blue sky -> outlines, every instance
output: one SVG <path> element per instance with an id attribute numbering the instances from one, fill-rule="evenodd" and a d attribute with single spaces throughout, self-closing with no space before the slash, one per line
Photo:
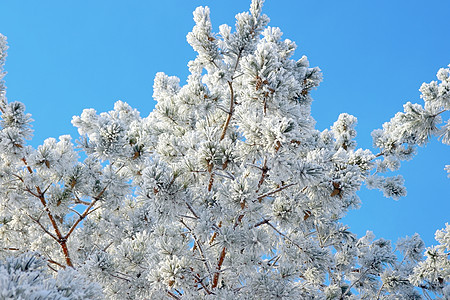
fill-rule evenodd
<path id="1" fill-rule="evenodd" d="M 155 74 L 160 71 L 180 77 L 183 82 L 188 76 L 187 62 L 196 56 L 184 38 L 193 26 L 192 12 L 198 5 L 210 6 L 214 30 L 224 23 L 234 25 L 234 14 L 247 10 L 251 1 L 185 0 L 147 1 L 86 0 L 68 1 L 44 0 L 0 0 L 0 32 L 7 36 L 10 48 L 6 64 L 6 83 L 8 100 L 25 102 L 28 112 L 33 115 L 35 136 L 31 144 L 37 146 L 46 138 L 70 133 L 75 138 L 79 135 L 70 123 L 72 116 L 80 114 L 84 108 L 94 108 L 99 112 L 111 110 L 115 101 L 123 100 L 139 110 L 144 117 L 153 110 L 152 87 Z M 266 0 L 264 11 L 271 19 L 270 25 L 280 27 L 285 37 L 295 41 L 299 45 L 294 59 L 307 54 L 312 66 L 320 66 L 325 80 L 313 94 L 314 100 L 312 110 L 318 129 L 325 129 L 332 125 L 340 113 L 347 112 L 359 118 L 357 142 L 361 148 L 371 148 L 371 131 L 390 119 L 408 101 L 422 103 L 418 90 L 422 82 L 434 80 L 438 69 L 450 64 L 449 16 L 450 0 L 404 1 L 319 0 L 315 1 L 285 0 Z M 351 226 L 351 230 L 361 236 L 369 229 L 377 235 L 395 241 L 400 237 L 418 232 L 428 245 L 434 244 L 434 232 L 450 220 L 450 180 L 443 169 L 445 164 L 450 164 L 450 148 L 435 141 L 420 150 L 416 159 L 402 164 L 401 174 L 405 177 L 408 196 L 397 201 L 384 198 L 379 191 L 361 190 L 362 208 L 349 214 L 343 222 Z"/>

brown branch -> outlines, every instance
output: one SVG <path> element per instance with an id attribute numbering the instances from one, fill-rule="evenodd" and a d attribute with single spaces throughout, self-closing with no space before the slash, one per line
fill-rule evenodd
<path id="1" fill-rule="evenodd" d="M 49 184 L 44 190 L 42 193 L 44 195 L 52 185 L 53 184 Z M 61 180 L 61 178 L 57 181 L 57 182 Z"/>
<path id="2" fill-rule="evenodd" d="M 24 182 L 23 178 L 16 174 L 11 174 L 16 177 L 23 183 L 24 183 Z"/>
<path id="3" fill-rule="evenodd" d="M 167 291 L 167 294 L 173 298 L 179 300 L 181 300 L 181 298 L 180 298 L 171 292 L 169 291 Z"/>
<path id="4" fill-rule="evenodd" d="M 377 158 L 384 155 L 384 154 L 385 153 L 381 152 L 377 154 L 373 157 L 376 158 Z"/>
<path id="5" fill-rule="evenodd" d="M 223 247 L 219 258 L 217 267 L 217 271 L 214 275 L 212 287 L 213 289 L 217 287 L 219 279 L 220 271 L 221 268 L 224 261 L 224 260 L 226 253 L 226 247 Z"/>
<path id="6" fill-rule="evenodd" d="M 30 218 L 36 222 L 44 231 L 46 233 L 58 242 L 58 243 L 62 249 L 64 255 L 66 260 L 66 264 L 71 267 L 73 267 L 73 265 L 70 257 L 68 248 L 66 243 L 68 235 L 63 236 L 55 220 L 55 218 L 49 210 L 47 204 L 45 197 L 45 193 L 50 186 L 47 187 L 43 193 L 40 188 L 37 184 L 35 187 L 38 194 L 33 193 L 30 189 L 29 192 L 39 199 L 44 208 L 45 213 L 46 212 L 52 226 L 55 232 L 56 236 L 51 233 L 37 220 L 33 218 L 27 214 Z M 33 171 L 30 166 L 29 166 L 25 157 L 23 157 L 22 160 L 29 173 L 33 175 Z"/>
<path id="7" fill-rule="evenodd" d="M 90 210 L 101 197 L 106 190 L 109 184 L 107 184 L 103 189 L 94 199 L 89 205 L 83 213 L 72 226 L 67 234 L 63 236 L 55 220 L 55 218 L 48 209 L 46 200 L 44 194 L 41 190 L 39 186 L 35 187 L 37 192 L 36 197 L 40 200 L 56 234 L 56 236 L 52 234 L 37 220 L 29 216 L 33 220 L 48 234 L 58 242 L 61 247 L 66 260 L 66 264 L 71 267 L 73 266 L 69 253 L 67 245 L 67 239 L 72 233 L 81 221 L 83 219 L 90 213 Z M 25 158 L 22 159 L 29 173 L 32 175 L 33 171 L 28 164 Z"/>
<path id="8" fill-rule="evenodd" d="M 41 190 L 39 186 L 35 186 L 37 193 L 35 196 L 39 199 L 44 208 L 45 212 L 46 211 L 52 225 L 59 239 L 61 239 L 62 235 L 56 222 L 53 216 L 48 209 L 46 201 L 44 195 Z M 30 174 L 33 174 L 33 170 L 31 168 L 28 164 L 25 158 L 21 158 L 24 163 Z"/>
<path id="9" fill-rule="evenodd" d="M 78 199 L 78 197 L 74 198 L 71 199 L 73 200 L 75 204 L 80 204 L 88 206 L 86 205 L 90 205 L 91 202 L 85 201 Z"/>
<path id="10" fill-rule="evenodd" d="M 269 169 L 267 167 L 267 159 L 266 157 L 264 158 L 263 167 L 261 169 L 262 171 L 260 179 L 258 183 L 257 189 L 256 192 L 257 193 L 259 192 L 260 188 L 264 182 L 266 175 Z"/>
<path id="11" fill-rule="evenodd" d="M 53 226 L 56 232 L 57 237 L 54 235 L 45 228 L 40 222 L 40 221 L 34 218 L 27 214 L 27 216 L 38 224 L 44 232 L 57 241 L 58 243 L 61 247 L 66 260 L 67 265 L 71 267 L 73 267 L 72 261 L 71 260 L 66 242 L 68 242 L 66 238 L 62 236 L 56 224 L 56 223 Z M 46 208 L 47 214 L 52 222 L 55 222 L 54 220 L 53 216 L 51 214 L 48 210 L 48 208 Z M 56 230 L 57 228 L 58 230 L 57 232 Z"/>
<path id="12" fill-rule="evenodd" d="M 67 241 L 67 237 L 63 237 L 63 236 L 56 222 L 54 217 L 49 210 L 43 193 L 41 193 L 39 186 L 36 186 L 37 191 L 39 194 L 39 198 L 41 202 L 44 207 L 44 209 L 47 213 L 47 215 L 57 236 L 57 241 L 60 245 L 62 249 L 64 255 L 68 266 L 73 267 L 73 265 L 70 257 L 68 248 L 66 243 Z M 46 233 L 50 234 L 39 222 L 37 223 L 43 228 Z M 51 236 L 54 238 L 53 234 Z"/>
<path id="13" fill-rule="evenodd" d="M 24 158 L 26 157 L 22 158 L 22 160 L 24 163 L 29 173 L 32 174 L 33 172 L 30 166 L 28 165 L 26 159 Z"/>
<path id="14" fill-rule="evenodd" d="M 47 262 L 54 264 L 64 269 L 67 267 L 63 265 L 62 264 L 55 261 L 51 259 L 48 259 Z"/>
<path id="15" fill-rule="evenodd" d="M 46 265 L 53 271 L 57 273 L 59 273 L 57 272 L 59 271 L 54 268 L 49 264 Z"/>
<path id="16" fill-rule="evenodd" d="M 214 180 L 214 172 L 210 172 L 210 177 L 208 187 L 208 191 L 209 193 L 212 189 L 213 184 Z"/>
<path id="17" fill-rule="evenodd" d="M 219 232 L 215 231 L 212 236 L 209 243 L 211 246 L 217 236 L 219 234 L 217 233 Z M 219 229 L 221 227 L 222 223 L 222 221 L 220 221 L 218 225 Z"/>
<path id="18" fill-rule="evenodd" d="M 81 214 L 79 212 L 72 208 L 69 208 L 69 210 L 75 213 L 79 216 L 81 216 Z"/>
<path id="19" fill-rule="evenodd" d="M 105 185 L 105 186 L 100 192 L 97 196 L 93 197 L 93 199 L 85 210 L 79 217 L 76 221 L 72 226 L 68 232 L 64 237 L 67 240 L 72 233 L 76 228 L 81 221 L 89 214 L 92 212 L 91 209 L 102 196 L 105 192 L 107 188 L 109 185 L 109 183 Z"/>
<path id="20" fill-rule="evenodd" d="M 263 219 L 263 220 L 255 224 L 253 227 L 255 227 L 255 228 L 268 223 L 270 220 L 268 219 Z"/>
<path id="21" fill-rule="evenodd" d="M 75 203 L 80 204 L 89 205 L 90 203 L 91 202 L 81 200 L 76 194 L 74 190 L 73 193 L 74 196 L 76 198 L 71 200 L 74 200 Z"/>
<path id="22" fill-rule="evenodd" d="M 76 228 L 81 221 L 86 217 L 91 209 L 95 204 L 97 202 L 97 198 L 90 203 L 90 204 L 85 210 L 78 218 L 69 230 L 67 234 L 65 236 L 66 240 L 69 237 Z"/>
<path id="23" fill-rule="evenodd" d="M 100 205 L 96 207 L 91 210 L 87 213 L 86 217 L 102 207 L 102 205 Z"/>
<path id="24" fill-rule="evenodd" d="M 65 239 L 61 239 L 59 243 L 62 249 L 66 260 L 66 264 L 71 267 L 73 267 L 73 265 L 70 257 L 69 252 L 67 245 L 67 240 Z"/>
<path id="25" fill-rule="evenodd" d="M 194 277 L 197 281 L 202 287 L 206 292 L 208 295 L 213 294 L 207 287 L 203 282 L 203 281 L 199 276 L 194 274 Z"/>
<path id="26" fill-rule="evenodd" d="M 234 103 L 234 92 L 232 84 L 232 82 L 228 81 L 228 85 L 230 89 L 230 105 L 227 118 L 223 127 L 222 133 L 220 139 L 221 142 L 225 137 L 226 133 L 228 127 L 233 113 Z"/>

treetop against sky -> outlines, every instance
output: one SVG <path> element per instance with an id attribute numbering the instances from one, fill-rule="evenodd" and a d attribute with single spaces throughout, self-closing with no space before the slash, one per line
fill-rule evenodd
<path id="1" fill-rule="evenodd" d="M 234 14 L 248 10 L 248 1 L 171 1 L 160 2 L 82 1 L 72 2 L 48 1 L 43 3 L 6 1 L 1 2 L 0 30 L 8 39 L 11 48 L 7 63 L 8 96 L 10 100 L 23 101 L 33 118 L 34 139 L 30 142 L 36 146 L 49 136 L 56 137 L 70 133 L 75 139 L 78 133 L 69 121 L 85 108 L 91 107 L 99 111 L 109 111 L 118 99 L 125 101 L 145 115 L 152 111 L 155 103 L 152 99 L 152 84 L 155 74 L 161 71 L 180 77 L 182 82 L 188 77 L 187 61 L 196 57 L 185 37 L 193 25 L 191 12 L 199 5 L 207 5 L 211 8 L 213 29 L 217 31 L 220 24 L 234 24 Z M 358 144 L 365 148 L 372 148 L 371 130 L 378 128 L 402 108 L 404 101 L 421 102 L 419 88 L 422 82 L 434 80 L 436 70 L 446 65 L 450 51 L 450 40 L 443 38 L 450 23 L 446 13 L 450 8 L 449 1 L 428 1 L 425 7 L 421 1 L 409 1 L 407 5 L 401 2 L 381 1 L 374 3 L 359 1 L 334 2 L 273 0 L 264 2 L 264 10 L 271 19 L 270 26 L 281 26 L 285 38 L 295 41 L 298 46 L 295 56 L 307 55 L 312 66 L 319 66 L 325 77 L 319 88 L 313 92 L 312 113 L 320 130 L 330 127 L 340 113 L 347 112 L 357 117 Z M 377 191 L 360 191 L 364 201 L 361 209 L 350 213 L 347 219 L 353 229 L 362 236 L 369 227 L 376 235 L 393 239 L 419 232 L 429 246 L 434 243 L 433 232 L 448 220 L 448 181 L 442 166 L 448 163 L 449 150 L 439 142 L 433 141 L 424 148 L 419 148 L 419 154 L 412 162 L 403 162 L 402 171 L 408 191 L 408 197 L 397 202 L 386 199 Z M 431 214 L 431 208 L 441 208 Z"/>

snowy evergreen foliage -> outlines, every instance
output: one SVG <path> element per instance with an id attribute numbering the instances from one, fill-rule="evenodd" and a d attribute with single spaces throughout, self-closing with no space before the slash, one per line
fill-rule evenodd
<path id="1" fill-rule="evenodd" d="M 72 268 L 67 268 L 58 272 L 55 278 L 48 272 L 45 259 L 34 253 L 23 254 L 17 257 L 8 257 L 5 262 L 0 262 L 0 299 L 24 299 L 42 300 L 55 299 L 59 300 L 76 299 L 80 300 L 85 299 L 103 299 L 101 288 L 98 284 L 92 283 L 83 275 Z"/>
<path id="2" fill-rule="evenodd" d="M 399 240 L 395 247 L 387 240 L 375 238 L 371 231 L 359 239 L 338 221 L 347 213 L 361 204 L 357 192 L 363 184 L 382 191 L 386 197 L 397 199 L 407 194 L 401 176 L 389 177 L 382 173 L 399 169 L 401 161 L 413 158 L 417 147 L 435 136 L 450 145 L 450 122 L 443 123 L 442 117 L 450 108 L 450 69 L 439 69 L 437 81 L 422 85 L 421 90 L 425 105 L 406 103 L 404 109 L 372 134 L 378 152 L 357 148 L 354 116 L 343 113 L 329 130 L 318 131 L 310 113 L 311 101 L 310 91 L 318 86 L 321 80 L 320 68 L 311 68 L 306 57 L 294 61 L 295 42 L 283 39 L 279 28 L 268 27 L 269 18 L 262 13 L 262 0 L 253 0 L 249 12 L 237 14 L 235 28 L 222 24 L 218 33 L 213 33 L 208 7 L 197 8 L 194 13 L 195 26 L 186 38 L 198 55 L 188 66 L 191 74 L 183 87 L 178 78 L 157 73 L 154 84 L 155 111 L 144 118 L 126 103 L 118 101 L 111 112 L 99 113 L 88 108 L 71 121 L 81 134 L 75 146 L 70 136 L 48 139 L 36 149 L 25 143 L 31 136 L 31 119 L 22 103 L 6 101 L 4 84 L 0 81 L 1 115 L 0 148 L 0 299 L 399 299 L 450 298 L 450 226 L 436 232 L 438 245 L 427 249 L 418 234 Z M 6 37 L 0 36 L 0 68 L 6 56 Z"/>

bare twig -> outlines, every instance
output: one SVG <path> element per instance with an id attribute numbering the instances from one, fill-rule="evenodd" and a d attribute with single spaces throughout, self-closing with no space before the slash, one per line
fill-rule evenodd
<path id="1" fill-rule="evenodd" d="M 263 220 L 255 224 L 253 227 L 255 227 L 255 228 L 268 223 L 270 220 L 271 219 L 263 219 Z"/>
<path id="2" fill-rule="evenodd" d="M 181 298 L 180 298 L 171 292 L 170 291 L 166 291 L 168 292 L 166 293 L 174 299 L 181 300 Z"/>
<path id="3" fill-rule="evenodd" d="M 57 273 L 58 271 L 49 264 L 46 265 L 53 271 Z"/>
<path id="4" fill-rule="evenodd" d="M 81 214 L 79 212 L 72 208 L 70 208 L 68 209 L 75 213 L 80 217 L 81 217 Z"/>
<path id="5" fill-rule="evenodd" d="M 64 269 L 67 267 L 63 265 L 62 264 L 55 261 L 51 259 L 47 259 L 47 262 L 53 264 L 54 264 Z"/>

